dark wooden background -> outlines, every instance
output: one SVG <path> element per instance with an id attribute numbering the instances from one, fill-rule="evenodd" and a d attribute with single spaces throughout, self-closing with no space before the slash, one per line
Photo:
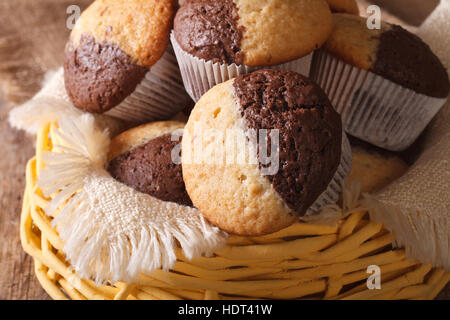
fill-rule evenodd
<path id="1" fill-rule="evenodd" d="M 25 183 L 24 178 L 26 161 L 33 156 L 33 138 L 11 128 L 7 121 L 7 114 L 14 104 L 22 102 L 32 95 L 38 88 L 37 84 L 46 70 L 53 69 L 61 64 L 63 47 L 61 39 L 53 39 L 54 34 L 60 37 L 67 37 L 69 31 L 61 32 L 60 28 L 65 28 L 65 10 L 69 4 L 79 3 L 83 9 L 89 1 L 85 0 L 73 1 L 60 0 L 59 4 L 55 6 L 55 0 L 26 1 L 18 0 L 10 1 L 0 0 L 0 19 L 8 19 L 12 25 L 16 24 L 31 25 L 30 32 L 25 32 L 20 35 L 11 35 L 11 42 L 0 43 L 0 53 L 4 46 L 16 44 L 18 40 L 26 42 L 35 49 L 31 51 L 23 50 L 23 56 L 32 55 L 33 59 L 25 60 L 32 65 L 0 63 L 0 144 L 1 148 L 0 165 L 0 299 L 28 299 L 45 300 L 50 299 L 40 286 L 34 274 L 32 259 L 22 251 L 19 236 L 19 221 L 22 199 L 22 195 Z M 402 19 L 414 25 L 423 18 L 425 12 L 430 12 L 437 2 L 436 0 L 372 0 L 387 7 L 394 13 L 403 12 Z M 34 51 L 40 49 L 38 41 L 32 31 L 36 30 L 32 23 L 39 24 L 39 20 L 29 22 L 28 14 L 35 16 L 37 11 L 42 13 L 40 18 L 52 21 L 51 26 L 41 29 L 37 37 L 44 37 L 42 42 L 58 44 L 51 50 Z M 438 297 L 440 299 L 450 299 L 450 286 L 448 285 Z M 395 22 L 400 22 L 387 11 L 383 11 L 383 18 Z M 1 15 L 6 10 L 14 13 L 6 17 Z M 404 13 L 405 1 L 408 1 L 408 13 Z M 361 0 L 360 4 L 362 8 L 367 5 L 367 1 Z M 51 55 L 45 59 L 40 59 L 44 55 Z M 19 53 L 14 52 L 13 57 Z"/>

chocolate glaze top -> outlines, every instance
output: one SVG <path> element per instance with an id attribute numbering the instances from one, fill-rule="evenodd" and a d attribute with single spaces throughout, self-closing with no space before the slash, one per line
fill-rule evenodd
<path id="1" fill-rule="evenodd" d="M 136 89 L 136 87 L 142 80 L 149 69 L 145 67 L 134 64 L 129 56 L 116 45 L 104 43 L 97 43 L 91 35 L 83 34 L 76 49 L 70 41 L 66 48 L 64 66 L 64 74 L 66 90 L 72 102 L 77 108 L 94 113 L 101 113 L 105 112 L 119 104 Z"/>
<path id="2" fill-rule="evenodd" d="M 188 206 L 192 206 L 192 202 L 189 197 L 186 190 L 182 175 L 182 168 L 180 164 L 175 164 L 172 160 L 172 151 L 179 142 L 175 141 L 171 141 L 171 134 L 165 134 L 150 141 L 126 153 L 120 155 L 115 158 L 109 163 L 108 170 L 114 178 L 140 192 L 145 193 L 164 201 L 169 201 Z"/>
<path id="3" fill-rule="evenodd" d="M 393 25 L 391 29 L 382 33 L 379 40 L 380 42 L 377 54 L 377 58 L 373 66 L 371 71 L 409 89 L 425 95 L 439 98 L 443 98 L 447 97 L 450 89 L 450 85 L 447 71 L 440 61 L 432 51 L 429 46 L 418 37 L 399 26 Z"/>
<path id="4" fill-rule="evenodd" d="M 276 174 L 267 176 L 275 190 L 293 212 L 301 217 L 327 187 L 334 175 L 340 162 L 341 153 L 342 131 L 341 118 L 331 105 L 327 97 L 320 87 L 307 78 L 291 71 L 267 70 L 260 70 L 250 74 L 238 76 L 234 82 L 234 88 L 241 107 L 241 112 L 246 124 L 249 129 L 279 129 L 279 152 L 280 168 Z"/>
<path id="5" fill-rule="evenodd" d="M 244 56 L 240 48 L 240 44 L 243 32 L 243 27 L 238 27 L 238 11 L 236 6 L 232 0 L 189 0 L 184 3 L 177 12 L 174 23 L 174 35 L 178 43 L 183 50 L 199 58 L 214 62 L 243 64 Z"/>

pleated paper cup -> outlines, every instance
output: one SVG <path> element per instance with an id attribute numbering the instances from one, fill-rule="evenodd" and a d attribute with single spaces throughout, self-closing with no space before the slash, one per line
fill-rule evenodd
<path id="1" fill-rule="evenodd" d="M 191 98 L 196 102 L 210 89 L 216 85 L 242 74 L 246 74 L 261 69 L 277 69 L 294 71 L 303 75 L 309 76 L 312 61 L 313 53 L 301 58 L 283 64 L 272 66 L 262 66 L 258 67 L 242 65 L 214 63 L 194 56 L 184 51 L 179 45 L 172 31 L 171 36 L 171 40 L 179 65 L 184 85 Z"/>
<path id="2" fill-rule="evenodd" d="M 347 133 L 372 144 L 391 151 L 401 151 L 406 149 L 414 142 L 445 103 L 446 98 L 436 98 L 417 93 L 371 72 L 358 68 L 335 57 L 324 50 L 315 53 L 311 70 L 311 78 L 325 91 L 334 107 L 341 115 L 344 127 Z"/>
<path id="3" fill-rule="evenodd" d="M 349 175 L 351 171 L 352 163 L 352 153 L 351 146 L 345 132 L 343 132 L 342 141 L 342 147 L 340 163 L 336 172 L 328 186 L 326 190 L 322 193 L 308 210 L 305 216 L 302 220 L 306 220 L 314 219 L 321 210 L 324 207 L 331 204 L 335 204 L 339 199 L 341 195 L 343 188 L 344 182 Z"/>
<path id="4" fill-rule="evenodd" d="M 184 88 L 176 57 L 171 46 L 169 47 L 161 58 L 146 74 L 144 78 L 132 94 L 127 97 L 124 101 L 117 106 L 105 113 L 108 115 L 128 121 L 138 123 L 144 123 L 157 120 L 164 120 L 169 119 L 176 114 L 184 109 L 190 100 L 189 96 Z"/>

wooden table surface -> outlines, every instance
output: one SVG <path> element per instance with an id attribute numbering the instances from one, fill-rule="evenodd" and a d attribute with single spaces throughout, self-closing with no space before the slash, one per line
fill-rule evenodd
<path id="1" fill-rule="evenodd" d="M 2 142 L 2 155 L 0 158 L 0 207 L 2 210 L 0 214 L 0 234 L 2 240 L 0 246 L 0 299 L 32 299 L 45 300 L 50 298 L 41 287 L 34 274 L 34 268 L 32 259 L 23 250 L 20 243 L 19 234 L 19 220 L 22 201 L 22 196 L 25 184 L 25 166 L 28 159 L 32 157 L 34 152 L 34 143 L 33 139 L 22 132 L 12 129 L 7 122 L 7 113 L 11 107 L 6 102 L 2 101 L 3 97 L 0 95 L 0 135 Z"/>
<path id="2" fill-rule="evenodd" d="M 25 183 L 25 167 L 27 160 L 33 156 L 34 148 L 33 138 L 10 127 L 7 120 L 7 115 L 12 106 L 5 102 L 0 89 L 0 134 L 2 154 L 0 158 L 0 206 L 2 210 L 0 214 L 0 235 L 2 240 L 0 244 L 0 299 L 21 299 L 46 300 L 51 299 L 40 286 L 34 274 L 33 260 L 22 250 L 19 237 L 19 221 L 22 199 Z M 438 299 L 450 300 L 450 284 L 438 295 Z"/>

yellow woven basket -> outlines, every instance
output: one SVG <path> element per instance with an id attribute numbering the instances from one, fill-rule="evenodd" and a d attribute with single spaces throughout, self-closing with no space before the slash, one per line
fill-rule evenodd
<path id="1" fill-rule="evenodd" d="M 43 166 L 42 152 L 52 150 L 52 125 L 48 124 L 40 130 L 37 138 L 36 155 L 27 165 L 26 186 L 21 221 L 21 239 L 24 250 L 34 258 L 36 277 L 50 296 L 55 299 L 268 299 L 298 299 L 302 298 L 329 299 L 433 299 L 450 280 L 450 273 L 407 259 L 404 250 L 391 248 L 391 234 L 380 225 L 369 220 L 366 212 L 353 212 L 336 227 L 298 223 L 277 233 L 261 237 L 248 238 L 231 236 L 226 247 L 209 259 L 204 257 L 188 262 L 179 251 L 177 265 L 169 272 L 158 270 L 148 275 L 143 275 L 137 283 L 118 283 L 105 286 L 96 286 L 94 282 L 81 278 L 72 270 L 63 253 L 63 244 L 44 211 L 50 199 L 45 198 L 37 186 L 36 179 Z M 375 264 L 381 268 L 381 289 L 369 290 L 366 283 L 368 277 L 367 268 Z"/>

